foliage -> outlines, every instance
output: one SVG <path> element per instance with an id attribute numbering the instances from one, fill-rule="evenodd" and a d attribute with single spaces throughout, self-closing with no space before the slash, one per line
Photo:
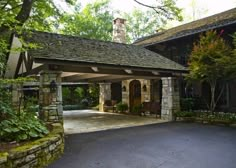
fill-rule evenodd
<path id="1" fill-rule="evenodd" d="M 193 98 L 182 98 L 180 101 L 180 106 L 182 111 L 192 111 L 194 107 L 194 102 Z"/>
<path id="2" fill-rule="evenodd" d="M 75 35 L 79 35 L 80 37 L 84 37 L 86 38 L 103 40 L 108 41 L 112 39 L 111 37 L 112 31 L 112 26 L 111 22 L 113 18 L 112 12 L 109 7 L 110 0 L 98 0 L 93 3 L 90 3 L 86 5 L 83 9 L 80 9 L 80 6 L 75 7 L 75 12 L 71 14 L 65 14 L 62 19 L 61 21 L 64 25 L 61 31 L 64 34 Z"/>
<path id="3" fill-rule="evenodd" d="M 82 87 L 77 87 L 75 90 L 75 94 L 76 98 L 78 98 L 80 100 L 84 98 L 85 96 L 85 89 Z"/>
<path id="4" fill-rule="evenodd" d="M 174 0 L 157 0 L 155 4 L 154 5 L 146 4 L 143 3 L 137 0 L 133 0 L 137 3 L 143 6 L 151 9 L 157 13 L 158 17 L 165 17 L 165 18 L 173 20 L 174 19 L 179 18 L 183 18 L 180 15 L 181 11 L 182 10 L 177 7 L 176 6 L 176 1 Z"/>
<path id="5" fill-rule="evenodd" d="M 99 102 L 99 93 L 100 95 L 99 89 L 99 85 L 97 84 L 89 84 L 89 88 L 88 91 L 89 95 L 88 96 L 90 100 L 89 101 L 90 103 L 89 104 L 90 106 L 94 106 L 98 104 Z"/>
<path id="6" fill-rule="evenodd" d="M 11 101 L 12 96 L 11 93 L 11 86 L 13 85 L 17 85 L 22 86 L 23 83 L 27 81 L 31 81 L 34 79 L 30 78 L 19 78 L 15 79 L 0 79 L 0 134 L 1 140 L 8 141 L 21 141 L 41 137 L 48 133 L 48 131 L 44 124 L 34 115 L 37 114 L 32 112 L 32 105 L 34 105 L 34 101 L 36 101 L 35 99 L 31 99 L 31 101 L 27 101 L 23 110 L 19 112 L 18 112 L 12 108 Z"/>
<path id="7" fill-rule="evenodd" d="M 128 104 L 127 103 L 123 103 L 121 102 L 116 105 L 118 111 L 119 111 L 123 112 L 128 110 Z"/>
<path id="8" fill-rule="evenodd" d="M 195 113 L 193 112 L 180 111 L 173 114 L 177 117 L 191 117 L 195 116 Z"/>
<path id="9" fill-rule="evenodd" d="M 178 111 L 180 112 L 176 112 L 175 115 L 177 117 L 181 117 L 186 118 L 190 117 L 194 119 L 199 119 L 203 121 L 207 121 L 213 123 L 225 123 L 227 124 L 232 123 L 236 123 L 236 115 L 235 113 L 231 113 L 215 112 L 210 114 L 206 112 L 186 112 Z"/>
<path id="10" fill-rule="evenodd" d="M 235 32 L 232 37 L 233 37 L 233 44 L 234 46 L 233 55 L 236 56 L 236 32 Z"/>
<path id="11" fill-rule="evenodd" d="M 207 116 L 207 119 L 214 120 L 221 120 L 225 121 L 236 122 L 236 114 L 230 113 L 215 113 Z"/>
<path id="12" fill-rule="evenodd" d="M 25 31 L 31 29 L 45 31 L 50 31 L 50 32 L 54 31 L 56 26 L 55 23 L 58 23 L 60 17 L 63 15 L 64 11 L 60 9 L 53 0 L 42 0 L 38 1 L 32 0 L 2 0 L 0 3 L 0 76 L 4 69 L 6 56 L 10 44 L 11 34 L 14 33 L 21 35 L 23 30 Z M 74 0 L 66 1 L 68 5 L 74 5 Z M 24 43 L 23 39 L 20 41 Z"/>
<path id="13" fill-rule="evenodd" d="M 33 114 L 25 113 L 21 113 L 21 115 L 19 116 L 13 115 L 7 119 L 4 120 L 0 122 L 0 134 L 1 140 L 8 141 L 23 141 L 36 138 L 42 137 L 47 134 L 48 134 L 48 131 L 44 124 L 37 118 Z"/>
<path id="14" fill-rule="evenodd" d="M 132 108 L 131 113 L 136 114 L 140 114 L 141 113 L 142 105 L 143 104 L 138 104 L 140 105 L 136 105 Z"/>
<path id="15" fill-rule="evenodd" d="M 215 95 L 216 89 L 220 81 L 227 81 L 234 78 L 236 73 L 236 56 L 232 56 L 231 49 L 220 35 L 218 35 L 216 31 L 211 30 L 204 34 L 200 35 L 200 39 L 199 42 L 195 43 L 189 61 L 189 68 L 190 72 L 187 78 L 190 82 L 195 80 L 209 83 L 211 88 L 211 102 L 209 106 L 210 111 L 213 112 L 219 99 L 222 94 L 224 87 L 222 89 L 219 95 Z"/>
<path id="16" fill-rule="evenodd" d="M 137 9 L 135 9 L 130 13 L 124 13 L 123 16 L 127 21 L 126 27 L 127 31 L 127 41 L 128 43 L 133 42 L 139 38 L 150 35 L 156 33 L 156 31 L 160 31 L 164 25 L 166 25 L 168 19 L 167 19 L 165 15 L 158 15 L 157 17 L 155 11 L 151 10 L 142 11 Z M 176 15 L 176 19 L 180 20 L 178 21 L 182 20 L 182 17 L 180 15 L 179 10 Z"/>

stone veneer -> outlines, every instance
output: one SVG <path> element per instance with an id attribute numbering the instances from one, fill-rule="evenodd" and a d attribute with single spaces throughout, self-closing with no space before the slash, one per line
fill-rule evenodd
<path id="1" fill-rule="evenodd" d="M 64 138 L 63 127 L 61 123 L 57 123 L 55 124 L 51 124 L 53 125 L 53 129 L 51 133 L 47 136 L 43 138 L 27 143 L 10 150 L 11 151 L 0 153 L 0 168 L 36 168 L 45 167 L 52 162 L 57 159 L 61 156 L 64 150 Z"/>
<path id="2" fill-rule="evenodd" d="M 178 83 L 176 79 L 177 78 L 169 77 L 164 77 L 166 78 L 161 78 L 162 80 L 162 97 L 161 114 L 161 118 L 165 120 L 172 121 L 174 120 L 174 113 L 180 110 L 180 105 L 179 88 Z"/>
<path id="3" fill-rule="evenodd" d="M 141 86 L 141 102 L 147 102 L 151 100 L 151 95 L 150 80 L 141 79 L 137 79 L 139 82 L 140 80 Z M 131 83 L 134 79 L 131 80 L 123 80 L 122 83 L 122 87 L 124 86 L 126 87 L 126 91 L 122 91 L 122 101 L 123 103 L 127 103 L 129 107 L 130 102 L 129 99 L 129 89 L 130 81 Z M 147 91 L 143 91 L 143 86 L 146 85 L 147 89 Z"/>
<path id="4" fill-rule="evenodd" d="M 42 120 L 43 120 L 46 122 L 52 123 L 59 122 L 63 122 L 63 116 L 62 97 L 61 77 L 61 72 L 55 71 L 44 71 L 40 72 L 40 79 L 39 98 L 39 114 Z M 56 90 L 53 92 L 50 91 L 50 83 L 53 81 L 57 82 L 56 83 Z"/>

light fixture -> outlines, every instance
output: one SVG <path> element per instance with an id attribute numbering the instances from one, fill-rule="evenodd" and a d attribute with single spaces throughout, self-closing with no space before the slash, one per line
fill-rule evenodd
<path id="1" fill-rule="evenodd" d="M 143 85 L 143 91 L 146 92 L 147 90 L 147 86 L 145 85 Z"/>
<path id="2" fill-rule="evenodd" d="M 126 92 L 126 86 L 123 86 L 122 89 L 123 92 Z"/>
<path id="3" fill-rule="evenodd" d="M 55 80 L 52 80 L 50 83 L 50 92 L 52 93 L 56 92 L 57 88 L 57 84 L 56 84 Z"/>

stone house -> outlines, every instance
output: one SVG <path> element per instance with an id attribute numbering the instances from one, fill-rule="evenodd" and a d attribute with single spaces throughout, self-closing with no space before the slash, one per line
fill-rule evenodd
<path id="1" fill-rule="evenodd" d="M 211 16 L 198 20 L 166 30 L 158 32 L 155 34 L 137 40 L 134 44 L 141 46 L 149 50 L 160 54 L 186 67 L 187 65 L 188 59 L 193 47 L 193 43 L 199 39 L 199 35 L 209 30 L 216 30 L 232 47 L 232 35 L 236 30 L 236 8 Z M 201 99 L 206 98 L 206 102 L 210 100 L 209 86 L 205 83 L 201 84 L 197 83 L 190 88 L 186 88 L 186 82 L 183 80 L 179 80 L 180 88 L 180 96 L 183 97 L 197 97 Z M 224 93 L 221 99 L 217 108 L 219 110 L 236 112 L 236 81 L 232 80 L 231 82 L 227 83 Z"/>

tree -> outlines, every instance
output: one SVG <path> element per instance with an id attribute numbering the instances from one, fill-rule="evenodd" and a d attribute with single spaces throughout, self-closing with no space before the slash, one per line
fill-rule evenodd
<path id="1" fill-rule="evenodd" d="M 189 61 L 189 68 L 190 72 L 187 78 L 189 81 L 198 80 L 196 81 L 206 82 L 210 85 L 211 97 L 209 108 L 210 111 L 213 112 L 224 90 L 225 83 L 234 78 L 236 74 L 236 55 L 232 55 L 232 50 L 228 44 L 224 40 L 220 35 L 218 35 L 216 31 L 211 30 L 206 32 L 205 34 L 200 35 L 200 41 L 194 44 Z M 217 96 L 216 94 L 216 88 L 220 86 L 220 84 L 222 85 L 221 90 Z M 224 31 L 222 30 L 221 34 Z"/>
<path id="2" fill-rule="evenodd" d="M 61 31 L 61 33 L 65 34 L 74 35 L 79 35 L 80 37 L 84 37 L 86 38 L 103 40 L 108 41 L 112 39 L 112 26 L 111 22 L 113 18 L 112 12 L 109 7 L 110 0 L 98 0 L 93 3 L 90 3 L 86 5 L 83 9 L 80 9 L 80 5 L 77 5 L 77 7 L 75 7 L 75 13 L 65 15 L 62 20 L 64 26 L 63 27 Z"/>
<path id="3" fill-rule="evenodd" d="M 0 3 L 0 74 L 4 69 L 6 54 L 8 51 L 11 33 L 21 34 L 21 30 L 32 29 L 36 30 L 53 31 L 53 21 L 58 20 L 63 13 L 63 11 L 59 10 L 55 4 L 53 0 L 42 0 L 38 1 L 34 0 L 2 0 Z M 74 0 L 66 0 L 67 3 L 72 5 L 74 4 Z"/>
<path id="4" fill-rule="evenodd" d="M 139 38 L 150 35 L 156 33 L 156 31 L 161 30 L 167 22 L 167 18 L 166 20 L 165 16 L 161 16 L 155 17 L 156 14 L 155 11 L 151 10 L 143 11 L 136 9 L 135 9 L 130 13 L 124 13 L 122 17 L 126 19 L 127 21 L 126 27 L 127 29 L 127 42 L 129 43 L 133 42 Z"/>

